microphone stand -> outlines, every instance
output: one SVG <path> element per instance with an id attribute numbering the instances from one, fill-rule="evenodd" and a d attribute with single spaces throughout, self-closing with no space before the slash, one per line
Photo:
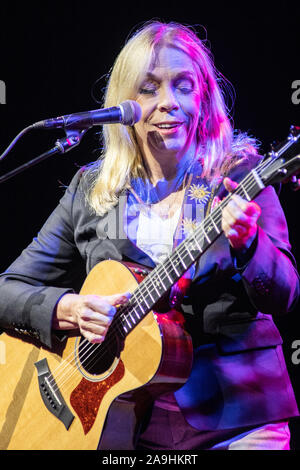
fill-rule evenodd
<path id="1" fill-rule="evenodd" d="M 29 168 L 39 163 L 49 157 L 56 154 L 63 154 L 69 151 L 73 148 L 79 145 L 83 136 L 87 129 L 80 130 L 74 129 L 67 129 L 65 137 L 57 140 L 54 147 L 42 154 L 28 162 L 22 165 L 0 177 L 0 183 L 2 183 L 24 171 Z"/>

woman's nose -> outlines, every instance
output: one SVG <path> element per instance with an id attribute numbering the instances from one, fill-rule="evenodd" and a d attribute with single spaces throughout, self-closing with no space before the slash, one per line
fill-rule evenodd
<path id="1" fill-rule="evenodd" d="M 175 110 L 179 108 L 179 105 L 175 94 L 173 89 L 169 86 L 165 86 L 160 90 L 159 97 L 158 109 L 162 112 L 169 112 L 175 109 Z"/>

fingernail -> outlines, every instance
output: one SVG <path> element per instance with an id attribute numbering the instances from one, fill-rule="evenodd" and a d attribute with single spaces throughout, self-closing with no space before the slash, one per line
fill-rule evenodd
<path id="1" fill-rule="evenodd" d="M 114 315 L 116 312 L 116 308 L 113 306 L 111 306 L 109 310 L 109 315 Z"/>
<path id="2" fill-rule="evenodd" d="M 132 294 L 129 292 L 128 291 L 125 295 L 129 301 L 130 297 L 131 299 Z"/>
<path id="3" fill-rule="evenodd" d="M 230 229 L 228 232 L 228 236 L 235 236 L 236 235 L 236 231 L 234 229 Z"/>
<path id="4" fill-rule="evenodd" d="M 97 336 L 99 337 L 92 338 L 94 339 L 90 342 L 95 343 L 102 343 L 103 341 L 103 337 L 101 336 Z"/>

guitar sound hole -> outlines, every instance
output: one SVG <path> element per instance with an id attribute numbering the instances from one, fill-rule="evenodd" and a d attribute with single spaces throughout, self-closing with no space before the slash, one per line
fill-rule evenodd
<path id="1" fill-rule="evenodd" d="M 97 375 L 101 374 L 105 372 L 110 368 L 114 361 L 116 357 L 119 357 L 120 352 L 119 344 L 119 340 L 115 334 L 109 330 L 104 341 L 100 344 L 92 344 L 82 337 L 79 344 L 78 353 L 81 366 L 86 372 L 92 375 Z"/>

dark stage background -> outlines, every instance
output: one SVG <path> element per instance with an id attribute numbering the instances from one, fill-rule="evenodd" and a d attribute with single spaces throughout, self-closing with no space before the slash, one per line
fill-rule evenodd
<path id="1" fill-rule="evenodd" d="M 0 104 L 0 154 L 22 128 L 38 120 L 100 107 L 90 94 L 94 83 L 102 76 L 95 89 L 97 98 L 101 101 L 105 78 L 130 32 L 143 22 L 156 18 L 166 21 L 176 21 L 195 26 L 201 38 L 208 38 L 218 68 L 233 85 L 236 93 L 234 119 L 235 127 L 256 136 L 262 143 L 262 153 L 268 152 L 271 141 L 286 139 L 291 124 L 299 125 L 300 94 L 295 87 L 300 87 L 299 54 L 299 10 L 294 2 L 272 3 L 269 8 L 243 1 L 237 6 L 207 2 L 210 7 L 200 2 L 185 2 L 174 5 L 170 2 L 160 2 L 159 7 L 145 3 L 126 3 L 83 1 L 61 2 L 11 2 L 1 0 L 0 9 L 0 79 L 6 86 L 5 104 Z M 0 185 L 1 215 L 1 247 L 0 270 L 4 270 L 31 240 L 55 206 L 77 168 L 97 158 L 98 133 L 101 128 L 92 128 L 84 137 L 80 146 L 63 156 L 55 156 Z M 0 165 L 0 176 L 55 146 L 56 139 L 64 136 L 61 130 L 31 132 L 24 137 Z M 296 350 L 300 349 L 299 304 L 291 314 L 276 321 L 284 338 L 284 350 L 287 364 L 299 404 L 300 400 L 300 354 Z M 294 254 L 299 266 L 300 262 L 300 247 L 298 223 L 300 195 L 285 185 L 282 189 L 280 198 L 287 217 Z M 294 419 L 291 424 L 293 448 L 300 449 L 300 422 Z"/>

